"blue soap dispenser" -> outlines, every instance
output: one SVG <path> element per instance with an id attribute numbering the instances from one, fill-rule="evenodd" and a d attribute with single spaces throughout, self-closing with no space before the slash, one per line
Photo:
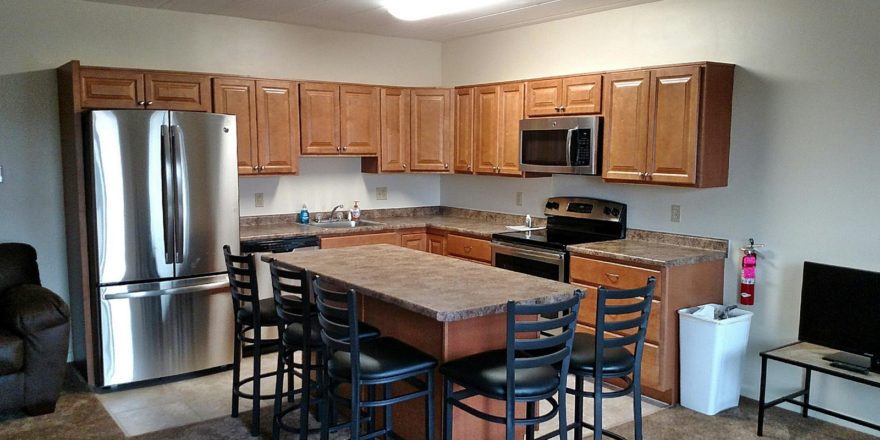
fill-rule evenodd
<path id="1" fill-rule="evenodd" d="M 309 212 L 306 204 L 303 204 L 302 208 L 300 212 L 299 217 L 300 223 L 304 224 L 308 224 L 309 222 Z"/>

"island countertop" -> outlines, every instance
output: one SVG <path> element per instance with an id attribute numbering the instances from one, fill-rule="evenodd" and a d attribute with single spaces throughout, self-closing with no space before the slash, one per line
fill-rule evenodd
<path id="1" fill-rule="evenodd" d="M 267 261 L 274 257 L 282 266 L 303 268 L 348 288 L 354 288 L 360 293 L 392 304 L 439 321 L 457 321 L 504 312 L 508 300 L 532 303 L 556 302 L 570 296 L 575 289 L 571 285 L 484 265 L 386 244 L 370 245 L 264 256 Z"/>

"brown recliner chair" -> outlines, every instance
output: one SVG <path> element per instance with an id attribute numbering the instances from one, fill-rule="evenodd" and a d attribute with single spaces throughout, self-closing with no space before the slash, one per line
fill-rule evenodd
<path id="1" fill-rule="evenodd" d="M 68 349 L 69 330 L 69 309 L 66 303 L 54 293 L 40 285 L 36 251 L 30 245 L 19 243 L 0 243 L 0 409 L 21 408 L 30 415 L 53 413 L 64 379 Z"/>

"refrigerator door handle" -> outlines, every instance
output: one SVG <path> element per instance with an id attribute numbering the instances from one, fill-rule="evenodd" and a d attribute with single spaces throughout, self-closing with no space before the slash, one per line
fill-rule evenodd
<path id="1" fill-rule="evenodd" d="M 161 128 L 162 161 L 162 188 L 163 210 L 163 225 L 164 243 L 165 263 L 169 264 L 173 263 L 175 249 L 174 236 L 174 232 L 175 218 L 173 205 L 176 198 L 174 188 L 174 182 L 173 151 L 171 134 L 168 125 L 163 124 Z"/>
<path id="2" fill-rule="evenodd" d="M 184 235 L 183 218 L 184 214 L 183 203 L 184 196 L 180 193 L 187 190 L 182 184 L 186 178 L 182 175 L 184 168 L 181 159 L 183 155 L 183 151 L 181 151 L 181 142 L 182 138 L 179 125 L 170 125 L 172 148 L 174 152 L 175 199 L 175 223 L 174 263 L 183 263 Z"/>
<path id="3" fill-rule="evenodd" d="M 215 282 L 167 289 L 161 289 L 145 291 L 113 293 L 106 293 L 101 297 L 105 300 L 124 299 L 141 298 L 157 296 L 184 294 L 206 291 L 228 287 L 228 280 Z"/>

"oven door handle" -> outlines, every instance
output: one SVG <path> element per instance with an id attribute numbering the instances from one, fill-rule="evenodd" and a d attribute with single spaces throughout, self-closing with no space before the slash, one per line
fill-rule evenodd
<path id="1" fill-rule="evenodd" d="M 540 251 L 536 251 L 519 247 L 509 246 L 497 243 L 492 243 L 493 252 L 518 257 L 522 257 L 542 262 L 553 264 L 559 264 L 565 260 L 565 252 Z"/>

